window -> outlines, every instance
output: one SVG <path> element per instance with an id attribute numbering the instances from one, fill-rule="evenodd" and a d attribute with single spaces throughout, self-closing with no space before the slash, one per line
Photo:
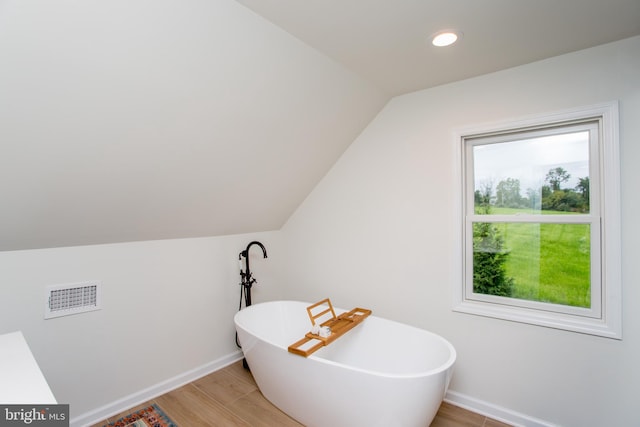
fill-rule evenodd
<path id="1" fill-rule="evenodd" d="M 463 130 L 456 133 L 461 194 L 460 207 L 460 286 L 456 285 L 454 310 L 463 312 L 621 339 L 621 299 L 619 205 L 619 168 L 617 130 L 617 103 L 602 105 L 521 120 L 505 124 Z"/>

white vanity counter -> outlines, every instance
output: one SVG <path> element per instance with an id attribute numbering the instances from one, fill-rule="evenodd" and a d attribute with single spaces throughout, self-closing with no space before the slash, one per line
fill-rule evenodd
<path id="1" fill-rule="evenodd" d="M 14 332 L 8 334 L 0 335 L 0 404 L 55 404 L 56 400 L 27 344 L 22 332 Z"/>

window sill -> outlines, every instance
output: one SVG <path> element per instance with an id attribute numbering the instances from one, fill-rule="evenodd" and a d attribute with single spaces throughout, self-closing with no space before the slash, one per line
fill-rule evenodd
<path id="1" fill-rule="evenodd" d="M 466 300 L 454 306 L 453 310 L 457 312 L 482 316 L 558 329 L 615 339 L 622 339 L 620 321 L 607 320 L 544 311 L 493 303 L 482 302 L 478 302 Z"/>

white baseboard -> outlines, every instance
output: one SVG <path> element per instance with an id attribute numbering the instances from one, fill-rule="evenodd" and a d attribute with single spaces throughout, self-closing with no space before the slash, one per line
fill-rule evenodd
<path id="1" fill-rule="evenodd" d="M 444 400 L 451 404 L 486 416 L 493 419 L 518 427 L 554 427 L 554 424 L 496 405 L 471 397 L 461 393 L 449 390 L 446 394 Z"/>
<path id="2" fill-rule="evenodd" d="M 241 351 L 237 351 L 201 366 L 159 383 L 86 413 L 70 419 L 70 427 L 84 427 L 92 425 L 116 414 L 166 393 L 183 385 L 196 380 L 202 377 L 240 360 L 243 356 Z"/>

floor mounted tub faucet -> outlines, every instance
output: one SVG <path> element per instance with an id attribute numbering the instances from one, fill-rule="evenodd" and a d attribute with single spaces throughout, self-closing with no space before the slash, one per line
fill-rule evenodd
<path id="1" fill-rule="evenodd" d="M 245 260 L 245 271 L 240 270 L 240 274 L 242 279 L 241 285 L 245 292 L 245 306 L 251 306 L 251 287 L 257 281 L 251 276 L 249 257 L 249 252 L 250 248 L 254 245 L 258 245 L 262 250 L 263 254 L 263 258 L 267 258 L 267 253 L 266 249 L 263 244 L 257 241 L 252 241 L 247 247 L 244 251 L 240 252 L 238 259 L 241 260 L 244 256 Z"/>

